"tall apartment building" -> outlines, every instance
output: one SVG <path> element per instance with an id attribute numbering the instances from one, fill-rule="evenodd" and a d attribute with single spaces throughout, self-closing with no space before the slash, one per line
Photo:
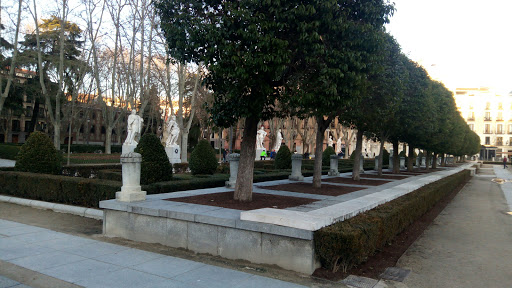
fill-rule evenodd
<path id="1" fill-rule="evenodd" d="M 480 153 L 480 159 L 489 160 L 501 158 L 505 154 L 512 153 L 512 93 L 506 94 L 499 94 L 486 87 L 479 88 L 455 88 L 455 100 L 459 111 L 468 124 L 471 130 L 475 131 L 479 135 L 482 146 Z"/>

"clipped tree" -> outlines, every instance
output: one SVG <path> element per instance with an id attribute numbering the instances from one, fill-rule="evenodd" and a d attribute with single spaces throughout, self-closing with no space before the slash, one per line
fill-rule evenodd
<path id="1" fill-rule="evenodd" d="M 277 153 L 275 163 L 275 168 L 278 169 L 290 169 L 291 167 L 291 156 L 292 154 L 287 145 L 282 145 Z"/>
<path id="2" fill-rule="evenodd" d="M 145 133 L 141 138 L 134 152 L 140 153 L 142 157 L 141 170 L 141 184 L 145 185 L 157 182 L 168 181 L 172 180 L 172 168 L 164 148 L 159 139 L 155 134 L 149 133 Z"/>
<path id="3" fill-rule="evenodd" d="M 214 174 L 217 168 L 218 164 L 215 152 L 208 141 L 203 139 L 199 141 L 191 154 L 190 162 L 189 163 L 189 167 L 193 175 L 200 174 Z"/>
<path id="4" fill-rule="evenodd" d="M 37 173 L 48 174 L 61 174 L 61 170 L 62 156 L 59 151 L 56 150 L 54 144 L 47 135 L 41 132 L 33 132 L 20 149 L 15 166 L 15 170 L 20 171 Z"/>
<path id="5" fill-rule="evenodd" d="M 330 156 L 332 155 L 336 155 L 334 148 L 330 146 L 327 146 L 325 150 L 323 151 L 322 156 L 322 163 L 326 164 L 324 165 L 329 165 L 330 161 Z"/>

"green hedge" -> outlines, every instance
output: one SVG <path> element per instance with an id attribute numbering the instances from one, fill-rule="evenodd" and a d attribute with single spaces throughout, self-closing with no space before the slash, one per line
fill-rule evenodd
<path id="1" fill-rule="evenodd" d="M 70 165 L 62 167 L 62 175 L 68 176 L 72 176 L 85 178 L 89 178 L 93 175 L 99 175 L 101 170 L 110 170 L 115 169 L 119 170 L 122 167 L 120 163 L 114 164 L 99 164 L 77 165 Z"/>
<path id="2" fill-rule="evenodd" d="M 97 171 L 97 174 L 96 174 L 99 179 L 110 180 L 115 181 L 122 182 L 122 170 L 120 169 L 104 169 L 106 170 L 101 170 Z"/>
<path id="3" fill-rule="evenodd" d="M 120 182 L 97 179 L 86 179 L 82 178 L 24 172 L 0 172 L 0 193 L 17 197 L 26 198 L 51 202 L 68 204 L 85 207 L 91 207 L 98 208 L 99 201 L 115 198 L 115 192 L 120 191 L 121 186 Z"/>
<path id="4" fill-rule="evenodd" d="M 459 185 L 470 179 L 469 171 L 462 171 L 456 174 L 427 185 L 415 191 L 344 221 L 322 228 L 314 233 L 315 252 L 318 256 L 323 267 L 334 270 L 338 267 L 343 267 L 344 271 L 356 265 L 365 261 L 381 247 L 387 243 L 391 242 L 393 238 L 434 206 L 438 201 L 451 192 Z"/>
<path id="5" fill-rule="evenodd" d="M 3 159 L 16 160 L 17 155 L 21 148 L 21 144 L 1 143 L 0 146 L 0 159 Z"/>
<path id="6" fill-rule="evenodd" d="M 73 153 L 94 153 L 98 151 L 105 153 L 105 148 L 103 145 L 91 144 L 71 144 L 70 151 Z M 111 145 L 111 153 L 121 153 L 122 151 L 122 146 L 120 145 Z M 61 144 L 60 148 L 61 150 L 62 151 L 67 152 L 68 145 L 66 144 Z"/>

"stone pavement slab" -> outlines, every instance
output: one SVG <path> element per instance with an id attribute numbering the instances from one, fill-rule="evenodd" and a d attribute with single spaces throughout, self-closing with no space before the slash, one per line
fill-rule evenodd
<path id="1" fill-rule="evenodd" d="M 74 284 L 85 287 L 197 287 L 274 287 L 297 288 L 304 286 L 243 272 L 141 250 L 66 234 L 28 225 L 0 219 L 0 258 L 3 263 L 45 275 L 62 283 Z M 0 287 L 28 287 L 13 279 L 5 276 L 0 278 Z M 5 272 L 0 268 L 0 276 Z M 42 287 L 54 287 L 50 285 Z"/>

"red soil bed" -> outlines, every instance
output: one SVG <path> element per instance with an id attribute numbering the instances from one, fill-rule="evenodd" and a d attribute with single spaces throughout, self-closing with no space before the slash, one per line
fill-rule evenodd
<path id="1" fill-rule="evenodd" d="M 366 188 L 356 187 L 340 186 L 324 184 L 321 185 L 321 188 L 314 188 L 311 183 L 305 183 L 302 182 L 298 183 L 285 184 L 272 186 L 259 186 L 258 188 L 270 190 L 290 191 L 291 192 L 302 193 L 323 195 L 332 196 L 337 196 L 347 194 L 356 191 L 361 190 Z"/>
<path id="2" fill-rule="evenodd" d="M 234 192 L 228 191 L 229 192 L 224 192 L 176 198 L 163 199 L 169 201 L 180 202 L 212 206 L 246 211 L 264 208 L 274 208 L 281 209 L 299 206 L 318 201 L 319 200 L 305 198 L 258 193 L 253 193 L 252 201 L 247 203 L 243 202 L 235 201 L 233 197 Z"/>
<path id="3" fill-rule="evenodd" d="M 373 186 L 377 186 L 381 185 L 392 182 L 390 181 L 382 180 L 362 179 L 358 181 L 351 178 L 339 177 L 334 177 L 336 178 L 331 178 L 323 180 L 321 181 L 326 182 L 336 183 L 349 184 L 364 185 Z M 363 177 L 362 174 L 361 177 Z"/>
<path id="4" fill-rule="evenodd" d="M 362 173 L 361 178 L 376 178 L 385 179 L 400 180 L 408 178 L 409 176 L 387 175 L 381 175 L 381 176 L 373 174 L 363 174 Z"/>

